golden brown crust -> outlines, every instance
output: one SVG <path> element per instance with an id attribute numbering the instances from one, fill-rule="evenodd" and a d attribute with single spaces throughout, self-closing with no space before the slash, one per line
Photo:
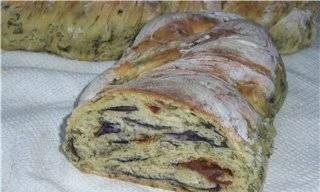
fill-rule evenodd
<path id="1" fill-rule="evenodd" d="M 224 11 L 236 13 L 240 14 L 245 17 L 253 21 L 259 20 L 262 19 L 266 6 L 270 3 L 267 1 L 260 1 L 262 2 L 254 1 L 241 2 L 239 1 L 235 1 L 233 2 L 227 2 L 223 4 L 223 8 L 222 8 Z M 281 11 L 275 12 L 281 14 Z M 281 3 L 280 3 L 278 4 L 283 4 Z"/>
<path id="2" fill-rule="evenodd" d="M 271 72 L 265 67 L 262 65 L 261 64 L 252 62 L 250 59 L 244 57 L 239 53 L 233 52 L 226 49 L 212 49 L 214 50 L 210 50 L 214 55 L 223 57 L 227 58 L 231 60 L 235 60 L 240 63 L 249 67 L 264 75 L 270 75 Z"/>
<path id="3" fill-rule="evenodd" d="M 173 49 L 169 49 L 161 52 L 157 52 L 153 54 L 147 58 L 142 61 L 138 61 L 143 63 L 143 65 L 141 65 L 141 68 L 137 67 L 137 63 L 133 64 L 127 61 L 123 61 L 125 62 L 117 64 L 120 65 L 114 70 L 116 74 L 120 77 L 136 77 L 142 73 L 143 72 L 154 69 L 155 67 L 159 66 L 164 63 L 178 58 L 181 56 L 181 52 L 177 49 L 175 48 Z"/>
<path id="4" fill-rule="evenodd" d="M 189 17 L 191 18 L 186 18 L 183 20 L 179 20 L 171 23 L 160 28 L 153 32 L 152 36 L 152 40 L 155 41 L 163 43 L 174 40 L 177 38 L 182 38 L 197 33 L 202 32 L 206 30 L 215 26 L 216 22 L 205 17 L 201 18 L 197 18 Z"/>
<path id="5" fill-rule="evenodd" d="M 241 20 L 237 22 L 229 21 L 235 26 L 243 22 L 244 31 L 237 31 L 231 27 L 224 27 L 224 21 L 219 21 L 215 18 L 211 18 L 212 22 L 207 18 L 202 15 L 198 15 L 191 21 L 197 21 L 204 29 L 214 23 L 213 28 L 208 28 L 205 32 L 191 33 L 186 36 L 184 33 L 173 33 L 172 35 L 156 36 L 157 40 L 154 39 L 154 34 L 159 32 L 158 28 L 163 29 L 171 29 L 175 31 L 187 31 L 190 26 L 185 25 L 185 21 L 193 17 L 187 14 L 184 17 L 166 21 L 167 23 L 156 26 L 147 27 L 148 31 L 142 31 L 143 36 L 134 43 L 133 48 L 128 49 L 121 59 L 115 66 L 113 72 L 117 77 L 117 84 L 123 83 L 152 72 L 159 67 L 171 61 L 173 64 L 163 66 L 169 69 L 180 68 L 179 64 L 174 64 L 175 61 L 182 58 L 185 63 L 192 61 L 194 64 L 190 63 L 187 68 L 184 63 L 181 67 L 186 70 L 208 73 L 230 82 L 230 73 L 235 73 L 237 67 L 246 70 L 243 77 L 239 79 L 233 79 L 235 86 L 250 102 L 257 111 L 267 117 L 273 116 L 277 111 L 280 100 L 273 98 L 274 91 L 279 89 L 280 84 L 277 83 L 275 88 L 270 87 L 272 82 L 277 82 L 275 78 L 279 78 L 283 72 L 275 73 L 276 69 L 282 64 L 278 54 L 273 49 L 272 44 L 263 30 L 259 32 L 254 32 L 257 28 L 245 29 L 244 25 L 249 25 Z M 244 47 L 237 47 L 237 42 L 233 46 L 233 42 L 225 43 L 218 39 L 229 39 L 234 38 Z M 256 38 L 259 45 L 258 51 L 253 46 L 248 38 Z M 281 91 L 277 91 L 276 98 L 285 98 Z M 157 43 L 160 42 L 165 42 L 169 39 L 174 39 L 170 42 L 166 43 Z M 106 90 L 111 87 L 106 83 Z M 224 61 L 224 65 L 218 64 Z M 206 57 L 206 61 L 201 60 Z M 110 76 L 110 72 L 105 74 Z M 201 20 L 205 21 L 203 25 Z M 200 48 L 202 46 L 201 50 L 195 50 Z M 271 52 L 265 49 L 273 50 Z M 256 55 L 250 52 L 256 52 Z M 248 49 L 246 47 L 249 42 Z M 196 65 L 194 61 L 198 61 Z"/>

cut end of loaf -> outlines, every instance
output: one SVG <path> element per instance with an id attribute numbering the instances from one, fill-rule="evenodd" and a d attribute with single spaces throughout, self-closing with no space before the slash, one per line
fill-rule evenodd
<path id="1" fill-rule="evenodd" d="M 245 151 L 239 151 L 243 146 L 236 146 L 235 141 L 227 137 L 229 131 L 221 128 L 218 122 L 204 113 L 200 113 L 194 106 L 152 93 L 122 90 L 122 92 L 115 91 L 82 105 L 75 110 L 68 122 L 67 137 L 64 146 L 65 152 L 74 165 L 83 171 L 113 178 L 119 178 L 125 180 L 140 180 L 141 184 L 150 185 L 170 189 L 178 189 L 182 191 L 231 191 L 236 188 L 245 190 L 257 180 L 256 174 L 243 158 Z M 141 182 L 143 178 L 146 182 Z"/>

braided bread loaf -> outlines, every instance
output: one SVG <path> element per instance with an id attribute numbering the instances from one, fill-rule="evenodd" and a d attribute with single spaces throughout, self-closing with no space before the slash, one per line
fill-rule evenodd
<path id="1" fill-rule="evenodd" d="M 316 31 L 315 20 L 317 13 L 317 2 L 240 2 L 184 1 L 144 1 L 98 2 L 74 1 L 70 2 L 66 1 L 55 2 L 42 1 L 44 2 L 34 1 L 31 2 L 22 1 L 18 2 L 2 2 L 1 12 L 2 18 L 1 22 L 2 26 L 2 48 L 9 50 L 22 49 L 38 51 L 49 51 L 72 59 L 89 60 L 103 60 L 118 59 L 126 48 L 131 44 L 141 28 L 150 20 L 165 13 L 172 12 L 199 11 L 205 12 L 222 11 L 233 12 L 241 15 L 264 26 L 269 32 L 278 49 L 282 53 L 291 53 L 305 47 L 309 46 L 315 38 Z"/>
<path id="2" fill-rule="evenodd" d="M 74 111 L 68 120 L 67 132 L 64 149 L 71 162 L 82 171 L 156 187 L 178 191 L 189 191 L 254 192 L 261 191 L 266 171 L 267 161 L 270 155 L 274 136 L 273 117 L 279 109 L 286 95 L 287 86 L 284 67 L 277 51 L 263 28 L 236 15 L 218 12 L 210 14 L 188 13 L 170 14 L 159 17 L 146 25 L 140 32 L 132 46 L 126 50 L 122 57 L 116 65 L 102 74 L 85 89 L 80 99 L 80 104 Z"/>

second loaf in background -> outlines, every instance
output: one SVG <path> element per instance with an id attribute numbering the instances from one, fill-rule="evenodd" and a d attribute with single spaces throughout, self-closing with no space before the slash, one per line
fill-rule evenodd
<path id="1" fill-rule="evenodd" d="M 47 51 L 73 59 L 98 61 L 105 60 L 118 59 L 126 48 L 130 46 L 142 27 L 150 20 L 162 14 L 173 12 L 202 12 L 225 11 L 239 14 L 250 20 L 258 23 L 265 27 L 269 32 L 273 41 L 281 53 L 291 53 L 309 46 L 315 38 L 316 31 L 315 20 L 317 13 L 317 6 L 318 2 L 274 2 L 270 1 L 264 2 L 231 2 L 189 1 L 152 1 L 138 2 L 128 1 L 114 2 L 116 1 L 99 2 L 95 1 L 89 2 L 83 1 L 61 2 L 40 2 L 34 1 L 32 2 L 2 2 L 1 6 L 2 48 L 8 50 L 23 49 L 37 51 Z"/>

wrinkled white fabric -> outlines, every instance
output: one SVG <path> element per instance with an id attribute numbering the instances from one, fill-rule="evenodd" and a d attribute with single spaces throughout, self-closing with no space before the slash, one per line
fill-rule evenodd
<path id="1" fill-rule="evenodd" d="M 64 120 L 72 110 L 75 100 L 85 85 L 97 75 L 110 66 L 114 62 L 84 62 L 66 59 L 51 54 L 20 51 L 2 51 L 2 68 L 2 191 L 7 192 L 112 192 L 140 192 L 163 191 L 161 190 L 125 182 L 82 173 L 72 166 L 61 151 L 61 145 L 64 133 Z M 284 105 L 276 118 L 275 123 L 278 133 L 275 142 L 275 149 L 270 161 L 264 192 L 320 192 L 319 183 L 319 149 L 319 115 L 319 65 L 320 42 L 318 38 L 315 44 L 310 48 L 301 51 L 295 54 L 283 57 L 286 68 L 289 87 L 289 91 Z"/>

